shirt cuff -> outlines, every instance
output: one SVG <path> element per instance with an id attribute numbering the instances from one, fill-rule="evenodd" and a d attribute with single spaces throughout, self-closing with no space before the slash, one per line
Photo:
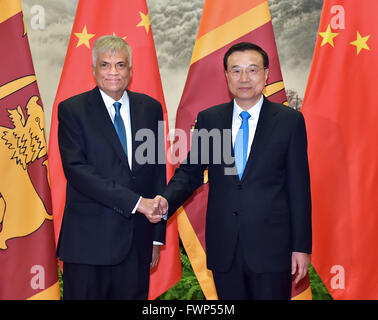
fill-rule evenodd
<path id="1" fill-rule="evenodd" d="M 131 213 L 131 214 L 135 214 L 136 211 L 138 207 L 141 200 L 142 200 L 142 196 L 141 195 L 139 199 L 136 204 L 136 205 Z"/>
<path id="2" fill-rule="evenodd" d="M 168 217 L 169 204 L 167 202 L 167 208 L 166 212 L 162 215 L 162 219 L 166 221 L 167 221 Z"/>
<path id="3" fill-rule="evenodd" d="M 161 242 L 157 241 L 153 241 L 153 245 L 165 245 Z"/>

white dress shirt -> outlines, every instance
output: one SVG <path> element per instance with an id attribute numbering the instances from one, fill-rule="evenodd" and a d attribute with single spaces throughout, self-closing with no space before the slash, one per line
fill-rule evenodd
<path id="1" fill-rule="evenodd" d="M 117 101 L 121 103 L 120 114 L 124 123 L 125 127 L 127 143 L 127 151 L 128 155 L 132 155 L 132 135 L 130 115 L 130 106 L 129 97 L 126 90 L 120 100 Z M 114 123 L 115 112 L 115 108 L 113 105 L 116 101 L 100 89 L 100 92 L 107 110 L 112 121 Z M 132 169 L 132 156 L 127 156 L 130 169 Z M 134 214 L 142 198 L 141 196 L 137 203 L 132 212 Z"/>
<path id="2" fill-rule="evenodd" d="M 117 101 L 121 103 L 120 114 L 124 123 L 125 127 L 127 143 L 127 154 L 132 155 L 132 135 L 130 115 L 130 106 L 129 97 L 126 90 L 120 100 Z M 116 101 L 100 89 L 101 94 L 105 105 L 112 121 L 114 123 L 115 112 L 115 108 L 113 105 Z M 132 168 L 132 156 L 128 156 L 128 160 L 130 171 Z"/>
<path id="3" fill-rule="evenodd" d="M 248 110 L 243 109 L 237 104 L 235 100 L 234 101 L 233 115 L 232 122 L 232 142 L 234 147 L 235 142 L 237 133 L 242 123 L 242 120 L 239 114 L 243 111 L 247 111 L 251 116 L 248 120 L 249 132 L 248 144 L 248 148 L 247 159 L 248 159 L 252 144 L 256 130 L 258 120 L 261 109 L 263 102 L 263 96 L 262 94 L 260 100 L 253 106 Z"/>

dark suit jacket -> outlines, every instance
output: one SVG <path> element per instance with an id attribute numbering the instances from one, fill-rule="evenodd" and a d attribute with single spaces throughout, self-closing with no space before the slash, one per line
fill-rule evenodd
<path id="1" fill-rule="evenodd" d="M 282 105 L 264 99 L 250 153 L 241 181 L 237 175 L 225 175 L 225 168 L 235 167 L 235 164 L 227 165 L 224 156 L 217 165 L 214 156 L 215 147 L 214 140 L 210 139 L 209 147 L 203 149 L 209 152 L 209 165 L 201 161 L 201 148 L 206 141 L 199 136 L 199 149 L 195 151 L 193 147 L 197 138 L 197 132 L 194 131 L 192 148 L 186 163 L 178 168 L 163 194 L 169 202 L 169 216 L 203 183 L 203 171 L 208 168 L 209 189 L 206 222 L 206 248 L 208 268 L 222 273 L 230 267 L 238 238 L 243 248 L 245 258 L 251 269 L 256 272 L 274 272 L 289 271 L 291 267 L 291 253 L 294 251 L 311 253 L 311 205 L 306 133 L 304 119 L 301 113 Z M 196 130 L 226 129 L 231 130 L 233 109 L 233 101 L 210 108 L 199 113 L 197 119 Z M 230 133 L 226 138 L 222 135 L 221 147 L 223 152 L 233 155 L 231 137 Z M 199 164 L 192 163 L 191 158 L 200 159 Z M 197 156 L 192 157 L 193 152 L 198 152 Z"/>
<path id="2" fill-rule="evenodd" d="M 66 201 L 62 225 L 58 244 L 57 255 L 62 261 L 74 263 L 104 265 L 115 265 L 125 259 L 132 243 L 137 245 L 140 258 L 145 262 L 151 261 L 153 239 L 165 243 L 165 221 L 155 225 L 150 223 L 142 213 L 131 214 L 140 196 L 151 198 L 163 190 L 166 184 L 165 164 L 138 164 L 135 158 L 135 151 L 144 141 L 134 141 L 137 130 L 147 128 L 152 130 L 156 139 L 153 144 L 156 156 L 158 152 L 158 121 L 163 119 L 161 104 L 147 95 L 128 91 L 130 102 L 130 112 L 133 141 L 133 158 L 131 171 L 125 154 L 97 86 L 92 90 L 75 96 L 60 103 L 58 109 L 59 128 L 58 133 L 59 145 L 64 172 L 67 179 Z M 164 149 L 164 140 L 159 145 Z"/>

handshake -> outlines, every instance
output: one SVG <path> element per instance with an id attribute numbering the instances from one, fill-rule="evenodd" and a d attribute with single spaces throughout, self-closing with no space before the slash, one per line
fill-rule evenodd
<path id="1" fill-rule="evenodd" d="M 164 214 L 166 214 L 168 210 L 168 204 L 167 200 L 163 197 L 159 195 L 157 195 L 154 199 L 144 198 L 142 198 L 137 208 L 137 211 L 145 215 L 148 220 L 152 223 L 156 223 L 160 222 Z"/>

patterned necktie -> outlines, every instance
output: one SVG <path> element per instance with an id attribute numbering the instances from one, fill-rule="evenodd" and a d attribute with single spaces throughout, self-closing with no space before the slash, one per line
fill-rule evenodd
<path id="1" fill-rule="evenodd" d="M 242 123 L 237 133 L 234 148 L 235 161 L 240 181 L 243 174 L 247 160 L 248 146 L 249 131 L 248 120 L 251 116 L 247 111 L 243 111 L 239 114 L 242 119 Z"/>
<path id="2" fill-rule="evenodd" d="M 127 150 L 126 130 L 125 129 L 124 123 L 120 114 L 120 110 L 121 104 L 120 102 L 116 102 L 112 105 L 115 107 L 115 111 L 114 124 L 115 128 L 123 148 L 126 155 L 127 156 L 128 155 Z"/>

